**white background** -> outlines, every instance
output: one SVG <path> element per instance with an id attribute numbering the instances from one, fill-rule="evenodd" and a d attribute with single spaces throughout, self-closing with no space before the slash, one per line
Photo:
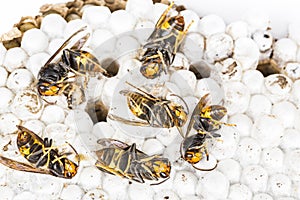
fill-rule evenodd
<path id="1" fill-rule="evenodd" d="M 188 8 L 195 10 L 202 16 L 208 14 L 216 14 L 224 18 L 227 24 L 232 21 L 241 20 L 246 13 L 254 11 L 266 14 L 270 16 L 272 29 L 275 36 L 280 37 L 286 36 L 287 29 L 287 25 L 295 20 L 300 21 L 300 0 L 175 0 L 175 2 L 180 2 L 186 4 Z M 0 35 L 5 32 L 6 32 L 12 28 L 13 24 L 18 22 L 21 17 L 26 15 L 35 16 L 39 11 L 40 6 L 44 4 L 64 2 L 71 1 L 69 0 L 1 0 L 0 13 Z"/>

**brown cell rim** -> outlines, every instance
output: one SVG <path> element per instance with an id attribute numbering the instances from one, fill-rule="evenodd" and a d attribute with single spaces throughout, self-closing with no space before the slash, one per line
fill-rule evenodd
<path id="1" fill-rule="evenodd" d="M 44 17 L 49 14 L 55 13 L 61 15 L 66 21 L 70 21 L 76 19 L 82 18 L 82 8 L 87 5 L 105 6 L 109 8 L 113 12 L 121 9 L 125 9 L 126 4 L 127 0 L 75 0 L 70 2 L 57 4 L 47 4 L 43 5 L 40 9 L 40 13 L 34 17 L 28 16 L 22 17 L 20 21 L 14 25 L 12 29 L 7 33 L 0 36 L 0 42 L 2 42 L 5 48 L 8 49 L 15 47 L 20 47 L 21 42 L 23 34 L 28 30 L 34 28 L 40 28 L 41 22 Z M 160 2 L 166 4 L 170 3 L 166 0 L 153 0 L 154 3 Z"/>
<path id="2" fill-rule="evenodd" d="M 117 10 L 125 9 L 126 4 L 128 0 L 76 0 L 65 3 L 55 4 L 46 4 L 41 7 L 39 14 L 33 17 L 29 16 L 22 17 L 20 21 L 14 25 L 12 29 L 7 33 L 0 36 L 0 42 L 2 42 L 4 46 L 7 50 L 14 47 L 20 47 L 23 34 L 28 30 L 35 28 L 40 28 L 41 23 L 44 17 L 49 14 L 55 13 L 61 15 L 66 21 L 70 21 L 76 19 L 80 19 L 82 16 L 82 8 L 88 5 L 105 6 L 109 8 L 113 12 Z M 278 66 L 270 56 L 270 60 L 266 60 L 258 64 L 257 70 L 261 71 L 263 74 L 265 76 L 276 73 L 282 73 L 281 69 Z M 161 3 L 168 4 L 171 3 L 167 0 L 151 0 L 155 3 Z M 186 9 L 183 6 L 178 6 L 178 11 Z"/>

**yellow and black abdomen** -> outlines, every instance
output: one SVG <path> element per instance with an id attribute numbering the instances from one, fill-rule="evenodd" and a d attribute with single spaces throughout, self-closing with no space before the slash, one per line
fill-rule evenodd
<path id="1" fill-rule="evenodd" d="M 205 117 L 215 119 L 213 120 L 218 120 L 218 121 L 222 119 L 227 113 L 227 109 L 225 107 L 218 105 L 213 105 L 209 106 L 202 111 L 202 115 Z"/>
<path id="2" fill-rule="evenodd" d="M 65 157 L 64 157 L 57 152 L 57 150 L 53 150 L 53 149 L 49 151 L 49 157 L 48 168 L 52 174 L 58 177 L 68 178 L 72 178 L 73 177 L 77 174 L 78 166 L 77 164 Z"/>
<path id="3" fill-rule="evenodd" d="M 100 64 L 98 60 L 95 56 L 90 53 L 86 51 L 80 50 L 73 50 L 67 49 L 65 50 L 64 50 L 62 58 L 63 62 L 70 66 L 72 69 L 82 74 L 86 74 L 88 73 L 92 75 L 95 75 L 95 73 L 100 72 L 104 69 L 100 68 Z"/>
<path id="4" fill-rule="evenodd" d="M 148 98 L 147 96 L 140 94 L 142 93 L 127 91 L 122 91 L 123 94 L 127 96 L 127 103 L 129 108 L 134 115 L 140 119 L 150 121 L 151 117 L 152 109 L 156 102 L 156 100 L 154 99 Z"/>
<path id="5" fill-rule="evenodd" d="M 33 132 L 29 130 L 22 126 L 18 126 L 17 137 L 17 145 L 21 155 L 31 163 L 31 165 L 5 158 L 2 159 L 2 164 L 14 169 L 21 171 L 33 172 L 37 173 L 48 174 L 63 178 L 71 178 L 75 176 L 77 172 L 79 165 L 79 158 L 77 164 L 67 158 L 70 153 L 59 153 L 57 148 L 52 146 L 52 139 L 45 138 L 44 140 L 37 135 Z M 69 146 L 73 149 L 77 156 L 79 155 L 74 148 L 69 144 Z"/>
<path id="6" fill-rule="evenodd" d="M 140 71 L 146 78 L 153 79 L 159 77 L 162 72 L 166 72 L 168 67 L 173 63 L 176 53 L 183 38 L 185 34 L 184 29 L 184 20 L 181 15 L 169 18 L 169 19 L 160 25 L 162 26 L 156 28 L 148 39 L 148 42 L 142 47 L 146 50 L 141 59 L 142 65 Z"/>
<path id="7" fill-rule="evenodd" d="M 204 143 L 206 139 L 206 134 L 196 134 L 185 138 L 182 143 L 181 146 L 181 152 L 183 159 L 190 163 L 195 164 L 199 162 L 203 157 L 201 150 L 204 148 Z"/>
<path id="8" fill-rule="evenodd" d="M 130 146 L 123 142 L 112 139 L 101 139 L 97 142 L 102 146 L 106 146 L 95 152 L 98 158 L 96 163 L 96 167 L 102 171 L 108 173 L 142 183 L 145 183 L 144 179 L 151 180 L 157 180 L 161 178 L 165 179 L 169 177 L 170 168 L 171 168 L 169 160 L 158 155 L 149 156 L 141 151 L 136 149 L 136 144 L 134 143 Z"/>
<path id="9" fill-rule="evenodd" d="M 130 170 L 131 161 L 130 152 L 126 150 L 117 148 L 105 148 L 96 152 L 97 154 L 98 160 L 96 164 L 97 168 L 104 172 L 124 177 L 131 177 L 133 176 Z"/>
<path id="10" fill-rule="evenodd" d="M 112 148 L 105 148 L 103 149 L 102 149 L 98 151 L 97 150 L 98 160 L 99 160 L 104 164 L 107 166 L 113 166 L 117 164 L 115 163 L 120 153 L 120 150 Z"/>
<path id="11" fill-rule="evenodd" d="M 177 117 L 172 115 L 172 110 L 170 110 L 167 104 L 167 100 L 165 103 L 161 102 L 162 103 L 157 103 L 157 104 L 153 106 L 152 114 L 152 118 L 154 118 L 162 127 L 166 128 L 170 128 L 175 126 L 175 122 L 174 117 Z"/>
<path id="12" fill-rule="evenodd" d="M 197 122 L 196 124 L 195 122 L 194 129 L 198 130 L 203 129 L 206 131 L 211 132 L 213 132 L 219 130 L 221 127 L 222 123 L 218 122 L 226 115 L 227 111 L 225 107 L 218 105 L 210 105 L 212 106 L 208 106 L 202 110 L 200 115 L 195 116 L 194 118 Z"/>
<path id="13" fill-rule="evenodd" d="M 44 143 L 42 139 L 38 136 L 32 132 L 23 127 L 19 126 L 18 128 L 19 128 L 17 140 L 17 145 L 21 154 L 30 162 L 32 163 L 36 163 L 40 159 L 43 154 L 43 149 Z"/>
<path id="14" fill-rule="evenodd" d="M 170 64 L 172 58 L 169 56 L 173 56 L 165 49 L 161 48 L 157 48 L 149 46 L 149 47 L 144 54 L 141 59 L 142 65 L 140 68 L 140 72 L 146 77 L 150 79 L 153 79 L 159 76 L 164 71 L 166 71 L 166 66 L 167 68 Z"/>

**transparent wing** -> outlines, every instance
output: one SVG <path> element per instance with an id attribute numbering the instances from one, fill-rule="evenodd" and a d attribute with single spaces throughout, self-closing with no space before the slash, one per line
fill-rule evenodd
<path id="1" fill-rule="evenodd" d="M 90 35 L 89 31 L 87 31 L 87 26 L 84 26 L 73 34 L 62 44 L 60 48 L 57 49 L 57 50 L 49 59 L 45 64 L 44 66 L 46 66 L 51 63 L 54 62 L 58 62 L 64 49 L 81 49 L 86 42 Z"/>
<path id="2" fill-rule="evenodd" d="M 194 125 L 195 121 L 195 117 L 196 115 L 200 115 L 201 112 L 203 108 L 204 108 L 208 101 L 208 95 L 210 94 L 207 94 L 202 97 L 201 98 L 198 103 L 194 109 L 190 119 L 190 122 L 189 122 L 187 130 L 185 136 L 186 137 L 188 136 L 191 130 Z"/>
<path id="3" fill-rule="evenodd" d="M 160 31 L 161 33 L 162 26 L 167 19 L 168 19 L 169 15 L 168 15 L 172 8 L 173 8 L 174 4 L 174 2 L 171 2 L 171 3 L 168 7 L 162 14 L 158 20 L 155 26 L 155 29 L 148 39 L 147 41 L 151 41 L 155 39 L 158 39 L 161 34 Z"/>
<path id="4" fill-rule="evenodd" d="M 106 148 L 115 148 L 125 150 L 123 149 L 128 150 L 132 145 L 130 145 L 118 140 L 109 138 L 102 138 L 97 141 L 97 142 L 99 146 L 99 150 Z M 149 156 L 140 150 L 136 149 L 135 149 L 134 153 L 136 153 L 136 159 L 140 159 L 148 157 Z M 97 155 L 97 150 L 96 153 Z M 132 144 L 134 145 L 136 144 Z"/>
<path id="5" fill-rule="evenodd" d="M 109 113 L 108 118 L 112 120 L 121 122 L 128 125 L 137 126 L 142 126 L 151 127 L 149 126 L 156 128 L 160 128 L 163 127 L 158 124 L 151 124 L 145 121 L 139 121 L 141 120 L 135 121 L 126 119 L 112 114 L 110 114 Z"/>
<path id="6" fill-rule="evenodd" d="M 124 149 L 128 147 L 129 147 L 129 145 L 125 143 L 118 140 L 113 139 L 109 138 L 102 138 L 98 140 L 97 143 L 99 145 L 99 149 L 108 148 L 113 148 Z"/>
<path id="7" fill-rule="evenodd" d="M 138 91 L 145 95 L 145 97 L 154 101 L 158 101 L 159 99 L 155 97 L 151 94 L 145 91 L 140 88 L 139 88 L 132 84 L 127 81 L 125 83 L 132 87 Z M 125 94 L 127 93 L 124 93 L 130 90 L 122 90 L 124 91 L 119 91 Z"/>
<path id="8" fill-rule="evenodd" d="M 52 174 L 48 169 L 38 168 L 35 167 L 28 164 L 23 163 L 18 161 L 13 160 L 0 155 L 0 163 L 12 169 L 20 171 L 30 172 L 34 173 L 47 174 L 52 175 Z"/>
<path id="9" fill-rule="evenodd" d="M 83 50 L 77 49 L 67 49 L 67 51 L 70 55 L 71 53 L 73 58 L 74 56 L 76 59 L 77 64 L 79 67 L 78 71 L 74 70 L 74 73 L 80 72 L 78 73 L 86 74 L 86 72 L 94 76 L 98 75 L 100 73 L 108 77 L 112 77 L 112 75 L 107 72 L 104 68 L 102 68 L 99 61 L 95 56 L 88 52 Z"/>

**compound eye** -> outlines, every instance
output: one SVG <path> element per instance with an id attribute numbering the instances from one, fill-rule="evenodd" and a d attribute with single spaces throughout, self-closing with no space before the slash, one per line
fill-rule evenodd
<path id="1" fill-rule="evenodd" d="M 67 176 L 68 178 L 72 178 L 72 173 L 71 172 L 67 172 Z"/>
<path id="2" fill-rule="evenodd" d="M 186 122 L 186 118 L 185 117 L 181 119 L 181 118 L 178 119 L 178 123 L 181 128 Z"/>
<path id="3" fill-rule="evenodd" d="M 48 89 L 49 91 L 49 87 L 44 85 L 39 85 L 38 88 L 38 90 L 40 94 L 44 94 Z"/>
<path id="4" fill-rule="evenodd" d="M 45 83 L 44 84 L 38 85 L 38 90 L 41 95 L 46 96 L 53 96 L 58 94 L 60 88 L 55 85 L 52 85 Z"/>
<path id="5" fill-rule="evenodd" d="M 165 178 L 167 178 L 167 174 L 163 172 L 160 172 L 160 177 Z"/>
<path id="6" fill-rule="evenodd" d="M 189 153 L 188 152 L 185 156 L 187 157 L 185 158 L 192 158 L 193 156 L 193 154 Z"/>

